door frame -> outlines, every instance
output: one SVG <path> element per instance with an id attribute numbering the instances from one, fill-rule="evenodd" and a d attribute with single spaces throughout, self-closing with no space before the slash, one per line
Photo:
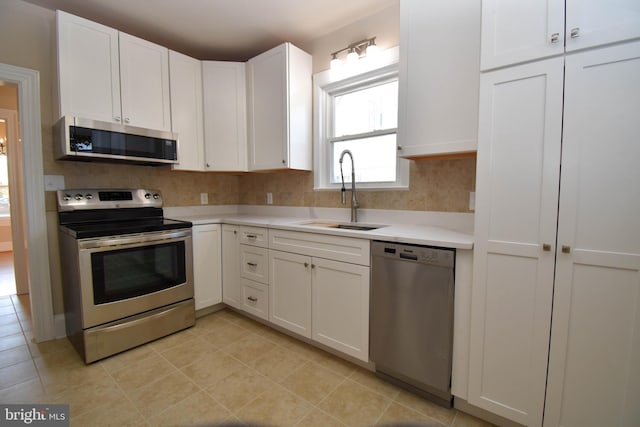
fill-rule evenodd
<path id="1" fill-rule="evenodd" d="M 48 247 L 48 238 L 44 192 L 44 180 L 41 123 L 39 71 L 0 63 L 0 80 L 18 85 L 18 96 L 19 132 L 22 142 L 22 155 L 23 167 L 25 230 L 27 245 L 29 253 L 28 262 L 31 313 L 34 337 L 36 342 L 48 341 L 55 338 L 50 269 Z"/>
<path id="2" fill-rule="evenodd" d="M 19 123 L 17 110 L 0 109 L 0 119 L 5 120 L 7 125 L 7 137 L 8 177 L 10 205 L 10 222 L 16 294 L 21 294 L 28 293 L 29 289 L 27 269 L 27 250 L 24 224 L 25 220 L 23 197 L 24 199 L 22 152 L 19 133 Z"/>

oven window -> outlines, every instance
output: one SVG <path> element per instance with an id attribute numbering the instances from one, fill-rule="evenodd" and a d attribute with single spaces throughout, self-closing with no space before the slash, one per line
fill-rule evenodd
<path id="1" fill-rule="evenodd" d="M 185 251 L 185 245 L 184 241 L 169 243 L 93 253 L 91 257 L 93 278 L 94 298 L 95 305 L 127 299 L 151 293 L 186 283 Z"/>

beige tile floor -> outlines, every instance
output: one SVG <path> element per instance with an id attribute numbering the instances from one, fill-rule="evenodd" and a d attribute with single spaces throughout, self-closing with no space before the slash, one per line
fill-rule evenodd
<path id="1" fill-rule="evenodd" d="M 31 342 L 28 296 L 0 297 L 0 403 L 66 403 L 70 405 L 72 426 L 180 426 L 230 424 L 257 424 L 265 426 L 362 426 L 407 424 L 425 426 L 486 426 L 490 425 L 461 412 L 445 409 L 379 380 L 366 370 L 228 310 L 200 318 L 192 328 L 87 366 L 83 362 L 66 339 L 37 344 Z"/>

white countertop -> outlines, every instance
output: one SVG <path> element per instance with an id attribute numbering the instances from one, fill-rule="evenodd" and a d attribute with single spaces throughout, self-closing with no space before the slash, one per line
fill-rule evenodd
<path id="1" fill-rule="evenodd" d="M 262 216 L 224 213 L 220 214 L 172 215 L 173 218 L 192 222 L 195 226 L 205 224 L 219 223 L 260 227 L 325 234 L 374 240 L 379 240 L 403 243 L 436 246 L 459 249 L 472 249 L 474 241 L 473 234 L 453 230 L 437 226 L 410 224 L 393 224 L 377 222 L 373 223 L 355 223 L 355 225 L 380 225 L 380 228 L 368 231 L 341 229 L 321 225 L 322 223 L 331 224 L 349 224 L 348 222 L 326 219 L 277 216 Z"/>

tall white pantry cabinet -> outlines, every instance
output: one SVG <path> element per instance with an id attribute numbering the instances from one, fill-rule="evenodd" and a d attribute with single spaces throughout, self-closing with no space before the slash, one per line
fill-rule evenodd
<path id="1" fill-rule="evenodd" d="M 565 47 L 543 59 L 537 54 L 501 62 L 499 66 L 530 60 L 534 61 L 481 74 L 474 262 L 468 403 L 528 426 L 640 426 L 640 185 L 640 41 L 630 41 L 609 45 L 585 42 L 589 49 L 572 49 L 568 39 Z M 483 25 L 491 12 L 498 2 L 483 1 Z M 580 7 L 567 0 L 567 24 Z M 628 14 L 640 15 L 640 6 L 626 2 Z M 593 36 L 587 25 L 582 27 L 579 37 Z M 486 42 L 483 38 L 483 65 L 487 68 Z M 613 9 L 625 1 L 606 3 Z M 519 8 L 521 17 L 532 12 Z"/>

